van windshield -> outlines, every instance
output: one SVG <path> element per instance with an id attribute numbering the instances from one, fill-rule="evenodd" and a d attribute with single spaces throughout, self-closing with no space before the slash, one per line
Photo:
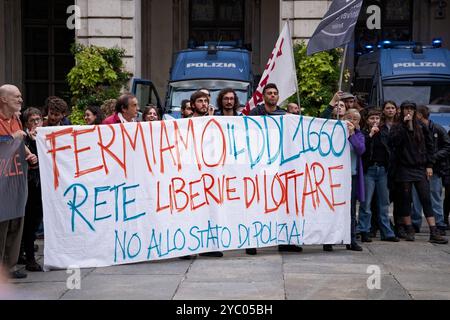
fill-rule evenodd
<path id="1" fill-rule="evenodd" d="M 210 91 L 211 99 L 210 104 L 214 105 L 217 109 L 216 103 L 219 92 L 223 89 L 229 87 L 234 89 L 239 99 L 240 104 L 246 104 L 250 94 L 249 90 L 251 84 L 237 81 L 213 80 L 197 80 L 195 81 L 185 81 L 173 83 L 170 84 L 170 89 L 171 93 L 169 99 L 169 108 L 173 111 L 179 111 L 180 109 L 182 100 L 187 99 L 189 100 L 192 94 L 199 89 L 206 88 Z"/>
<path id="2" fill-rule="evenodd" d="M 406 100 L 415 102 L 417 104 L 422 104 L 427 105 L 431 104 L 442 105 L 450 105 L 450 83 L 432 84 L 415 84 L 406 86 L 406 85 L 383 85 L 384 93 L 384 101 L 392 100 L 399 105 Z"/>

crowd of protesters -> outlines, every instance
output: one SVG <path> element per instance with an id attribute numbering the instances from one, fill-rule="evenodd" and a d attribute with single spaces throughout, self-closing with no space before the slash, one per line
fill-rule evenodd
<path id="1" fill-rule="evenodd" d="M 414 242 L 415 233 L 421 231 L 423 210 L 430 231 L 430 243 L 446 244 L 445 232 L 449 225 L 448 219 L 450 208 L 450 135 L 443 128 L 429 119 L 429 109 L 425 106 L 418 106 L 413 102 L 405 101 L 398 107 L 394 101 L 387 101 L 381 106 L 369 107 L 350 93 L 337 92 L 320 117 L 345 121 L 348 130 L 351 153 L 351 243 L 346 246 L 348 250 L 363 251 L 357 240 L 359 235 L 361 242 L 371 242 L 379 229 L 381 241 L 397 242 L 401 239 Z M 28 107 L 21 115 L 21 123 L 18 117 L 23 102 L 19 91 L 15 86 L 6 85 L 0 88 L 0 134 L 23 138 L 27 149 L 27 160 L 30 164 L 28 175 L 28 198 L 25 211 L 25 218 L 18 221 L 0 222 L 0 259 L 10 271 L 11 278 L 23 278 L 27 275 L 15 269 L 16 263 L 24 264 L 27 271 L 43 271 L 35 258 L 35 245 L 36 233 L 42 222 L 43 215 L 40 180 L 36 143 L 36 128 L 42 126 L 57 126 L 72 125 L 68 119 L 69 107 L 63 99 L 56 97 L 47 98 L 42 112 L 40 108 Z M 103 105 L 86 107 L 84 117 L 86 125 L 112 124 L 141 121 L 161 121 L 161 111 L 154 105 L 149 105 L 140 111 L 137 98 L 131 94 L 124 94 L 116 99 L 105 101 Z M 220 92 L 216 101 L 212 101 L 208 89 L 201 88 L 181 103 L 181 114 L 183 118 L 207 116 L 241 116 L 242 106 L 234 89 L 226 88 Z M 268 84 L 263 91 L 264 102 L 252 109 L 249 116 L 300 114 L 300 106 L 290 102 L 285 110 L 280 107 L 278 89 L 275 84 Z M 292 245 L 279 245 L 279 251 L 301 252 L 303 247 Z M 205 256 L 222 257 L 221 251 L 200 254 Z M 323 244 L 323 251 L 333 251 L 333 244 Z M 17 243 L 11 247 L 4 245 L 14 236 Z M 258 254 L 256 249 L 246 249 L 246 253 L 252 255 Z M 389 207 L 393 202 L 393 220 L 389 214 Z M 442 193 L 445 186 L 445 201 Z M 192 256 L 182 257 L 188 259 Z"/>

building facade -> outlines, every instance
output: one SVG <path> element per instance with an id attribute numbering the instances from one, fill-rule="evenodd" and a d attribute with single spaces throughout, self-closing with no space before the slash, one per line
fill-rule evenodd
<path id="1" fill-rule="evenodd" d="M 154 82 L 161 96 L 164 95 L 174 52 L 187 48 L 189 43 L 200 43 L 204 41 L 238 41 L 252 49 L 253 70 L 255 74 L 261 74 L 284 22 L 289 21 L 294 41 L 309 40 L 332 1 L 326 0 L 44 0 L 40 1 L 24 0 L 0 0 L 0 83 L 13 83 L 18 85 L 24 93 L 26 104 L 40 106 L 47 95 L 65 95 L 68 89 L 64 78 L 74 63 L 69 45 L 76 40 L 81 43 L 110 47 L 118 46 L 126 49 L 125 65 L 136 77 L 150 79 Z M 355 34 L 355 40 L 351 47 L 353 55 L 365 44 L 385 39 L 396 40 L 414 40 L 429 43 L 436 37 L 441 37 L 445 46 L 450 47 L 450 6 L 445 6 L 450 1 L 410 0 L 365 0 Z M 76 29 L 67 28 L 67 24 L 76 12 L 69 10 L 72 5 L 79 6 L 80 28 Z M 367 9 L 379 7 L 380 29 L 368 29 L 367 22 L 377 18 Z"/>

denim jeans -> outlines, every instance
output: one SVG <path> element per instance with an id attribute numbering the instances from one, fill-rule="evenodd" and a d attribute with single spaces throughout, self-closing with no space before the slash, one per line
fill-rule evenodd
<path id="1" fill-rule="evenodd" d="M 361 203 L 359 212 L 358 227 L 359 231 L 366 233 L 370 232 L 371 226 L 371 218 L 372 214 L 371 209 L 371 203 L 374 192 L 376 189 L 377 195 L 376 200 L 379 212 L 378 219 L 382 238 L 394 237 L 395 235 L 390 225 L 389 214 L 389 207 L 390 203 L 389 198 L 389 194 L 387 180 L 387 170 L 382 166 L 378 166 L 374 165 L 374 166 L 369 167 L 367 172 L 364 176 L 366 197 L 365 202 Z"/>
<path id="2" fill-rule="evenodd" d="M 438 227 L 445 227 L 443 211 L 443 195 L 442 178 L 435 174 L 434 173 L 430 180 L 430 191 L 431 203 L 434 216 Z M 423 208 L 419 196 L 415 187 L 413 187 L 412 194 L 413 203 L 413 207 L 411 213 L 411 218 L 413 224 L 420 227 L 422 224 L 422 212 Z"/>
<path id="3" fill-rule="evenodd" d="M 358 184 L 358 176 L 353 174 L 352 179 L 351 200 L 351 244 L 357 244 L 356 239 L 356 223 L 357 225 L 356 218 L 356 200 L 357 194 L 356 192 Z"/>

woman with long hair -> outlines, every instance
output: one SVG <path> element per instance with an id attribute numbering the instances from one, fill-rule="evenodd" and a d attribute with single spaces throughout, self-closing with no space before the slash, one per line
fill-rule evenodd
<path id="1" fill-rule="evenodd" d="M 390 101 L 385 101 L 382 108 L 382 122 L 386 125 L 389 130 L 393 125 L 397 123 L 399 118 L 397 112 L 397 107 L 396 102 L 388 100 Z"/>
<path id="2" fill-rule="evenodd" d="M 431 204 L 429 179 L 433 174 L 433 149 L 432 140 L 427 127 L 421 124 L 417 119 L 416 111 L 418 106 L 412 102 L 406 101 L 401 104 L 401 121 L 392 127 L 389 136 L 389 143 L 396 160 L 396 168 L 394 178 L 400 188 L 400 220 L 399 233 L 408 241 L 414 241 L 414 230 L 411 219 L 412 186 L 414 185 L 419 196 L 427 222 L 430 228 L 430 242 L 440 244 L 445 244 L 449 242 L 445 237 L 441 236 L 436 226 L 434 215 Z"/>
<path id="3" fill-rule="evenodd" d="M 85 111 L 84 119 L 87 125 L 97 125 L 102 124 L 102 123 L 105 118 L 104 114 L 100 107 L 96 106 L 88 106 Z"/>
<path id="4" fill-rule="evenodd" d="M 159 114 L 156 106 L 154 105 L 149 105 L 145 107 L 142 116 L 142 120 L 143 122 L 152 121 L 156 121 L 160 120 Z"/>

